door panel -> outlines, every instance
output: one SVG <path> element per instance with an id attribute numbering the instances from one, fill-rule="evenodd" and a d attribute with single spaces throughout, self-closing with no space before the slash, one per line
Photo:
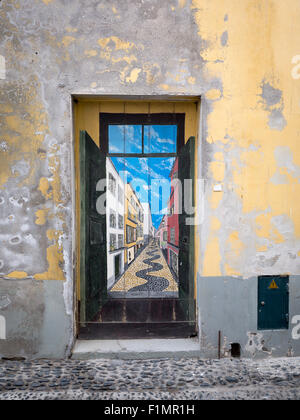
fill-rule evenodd
<path id="1" fill-rule="evenodd" d="M 98 192 L 96 187 L 99 181 L 106 178 L 106 171 L 105 156 L 99 149 L 86 131 L 80 131 L 80 178 L 81 232 L 80 250 L 81 256 L 81 267 L 80 271 L 81 275 L 81 305 L 80 322 L 86 322 L 93 321 L 96 315 L 103 305 L 107 298 L 106 253 L 106 215 L 97 213 L 96 205 L 97 199 L 102 192 Z"/>
<path id="2" fill-rule="evenodd" d="M 262 330 L 277 329 L 288 329 L 289 325 L 289 293 L 288 288 L 289 280 L 289 276 L 260 276 L 258 279 L 258 329 Z"/>
<path id="3" fill-rule="evenodd" d="M 179 153 L 178 176 L 182 186 L 181 204 L 182 208 L 181 214 L 179 216 L 179 297 L 188 320 L 195 320 L 194 283 L 194 226 L 190 219 L 196 216 L 190 213 L 195 204 L 194 191 L 194 178 L 195 170 L 194 166 L 195 152 L 195 137 L 190 137 L 188 141 Z"/>

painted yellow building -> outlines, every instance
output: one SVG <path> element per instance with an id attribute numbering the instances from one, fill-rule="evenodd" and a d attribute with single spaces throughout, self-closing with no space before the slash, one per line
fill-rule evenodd
<path id="1" fill-rule="evenodd" d="M 125 264 L 130 264 L 134 259 L 141 241 L 141 237 L 138 235 L 140 231 L 140 220 L 139 220 L 141 204 L 137 196 L 130 183 L 127 183 L 125 189 L 125 223 L 124 227 L 125 233 Z"/>
<path id="2" fill-rule="evenodd" d="M 136 203 L 137 205 L 137 251 L 139 251 L 144 245 L 144 210 L 142 205 L 141 204 L 139 198 Z"/>

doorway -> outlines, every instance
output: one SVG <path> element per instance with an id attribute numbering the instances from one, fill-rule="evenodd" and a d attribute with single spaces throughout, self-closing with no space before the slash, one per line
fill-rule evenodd
<path id="1" fill-rule="evenodd" d="M 195 138 L 185 139 L 185 113 L 154 113 L 136 114 L 99 112 L 100 134 L 99 147 L 85 130 L 80 132 L 80 191 L 81 213 L 80 222 L 82 234 L 80 240 L 81 270 L 79 338 L 94 338 L 188 337 L 195 334 L 194 265 L 194 227 L 186 223 L 187 212 L 183 204 L 187 201 L 181 187 L 187 179 L 194 183 Z M 193 207 L 195 199 L 192 193 L 190 203 Z"/>
<path id="2" fill-rule="evenodd" d="M 120 274 L 120 255 L 116 255 L 118 256 L 115 256 L 115 280 L 118 279 L 118 278 Z"/>

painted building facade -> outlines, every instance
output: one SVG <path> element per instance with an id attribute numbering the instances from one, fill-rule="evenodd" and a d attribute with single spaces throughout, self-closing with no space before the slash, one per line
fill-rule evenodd
<path id="1" fill-rule="evenodd" d="M 144 219 L 143 223 L 143 227 L 144 243 L 148 244 L 151 239 L 154 238 L 154 228 L 153 224 L 151 211 L 150 206 L 148 202 L 147 203 L 143 202 L 145 203 L 141 203 L 143 210 Z"/>
<path id="2" fill-rule="evenodd" d="M 137 246 L 136 250 L 137 252 L 141 250 L 144 246 L 145 242 L 144 235 L 144 209 L 139 199 L 138 198 L 136 202 L 137 212 Z"/>
<path id="3" fill-rule="evenodd" d="M 168 204 L 167 227 L 167 259 L 169 267 L 171 268 L 177 280 L 178 280 L 179 270 L 179 262 L 178 258 L 179 252 L 179 210 L 180 212 L 179 203 L 180 193 L 181 193 L 179 185 L 176 181 L 178 178 L 178 159 L 176 159 L 173 166 L 171 171 L 170 176 L 172 183 L 171 192 Z"/>
<path id="4" fill-rule="evenodd" d="M 167 260 L 167 252 L 168 232 L 168 218 L 165 214 L 157 230 L 156 234 L 156 238 L 158 242 L 159 247 L 161 248 Z"/>
<path id="5" fill-rule="evenodd" d="M 109 289 L 124 272 L 124 228 L 125 206 L 124 202 L 125 186 L 121 178 L 115 168 L 110 158 L 106 158 L 106 165 L 107 181 L 106 196 L 107 213 L 106 222 L 107 259 L 107 286 Z"/>
<path id="6" fill-rule="evenodd" d="M 79 171 L 79 132 L 85 129 L 99 145 L 99 112 L 134 113 L 154 113 L 185 113 L 185 141 L 192 135 L 196 138 L 195 160 L 196 178 L 205 180 L 205 189 L 196 193 L 198 201 L 204 196 L 204 213 L 195 229 L 194 254 L 194 284 L 198 318 L 199 355 L 216 357 L 218 349 L 218 331 L 222 332 L 221 350 L 223 355 L 230 354 L 231 343 L 240 343 L 242 356 L 256 357 L 300 354 L 299 320 L 300 310 L 300 219 L 299 183 L 300 163 L 299 140 L 300 60 L 299 39 L 300 3 L 296 0 L 225 0 L 181 0 L 142 2 L 138 0 L 106 1 L 75 0 L 67 3 L 60 0 L 2 0 L 0 8 L 2 26 L 0 44 L 0 110 L 1 126 L 0 149 L 0 357 L 65 357 L 71 354 L 75 340 L 80 284 L 78 262 L 80 243 L 78 222 L 80 209 L 77 194 L 80 188 Z M 261 310 L 259 292 L 267 276 L 274 276 L 278 289 L 282 278 L 289 278 L 287 324 L 285 328 L 261 328 L 258 324 Z M 133 260 L 137 237 L 132 233 L 124 263 L 130 251 Z M 269 280 L 265 292 L 277 291 Z M 124 220 L 134 231 L 138 223 Z"/>
<path id="7" fill-rule="evenodd" d="M 125 202 L 126 200 L 125 209 L 125 246 L 127 250 L 127 253 L 125 257 L 125 261 L 128 265 L 133 261 L 136 255 L 143 246 L 144 245 L 143 222 L 144 217 L 143 212 L 143 208 L 137 196 L 135 191 L 128 182 L 125 189 Z"/>

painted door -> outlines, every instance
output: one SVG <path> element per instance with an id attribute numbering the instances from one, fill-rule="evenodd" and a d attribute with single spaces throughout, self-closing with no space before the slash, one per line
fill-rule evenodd
<path id="1" fill-rule="evenodd" d="M 289 276 L 259 276 L 258 281 L 258 330 L 288 329 L 289 325 Z"/>
<path id="2" fill-rule="evenodd" d="M 115 258 L 115 278 L 119 278 L 118 277 L 120 273 L 120 255 L 117 255 Z"/>
<path id="3" fill-rule="evenodd" d="M 89 190 L 96 191 L 97 180 L 105 175 L 102 168 L 106 168 L 106 248 L 104 236 L 93 255 L 98 256 L 97 264 L 102 264 L 101 278 L 97 277 L 100 267 L 95 265 L 92 272 L 87 270 L 91 256 L 86 257 L 86 277 L 85 284 L 91 283 L 96 291 L 90 298 L 86 295 L 85 301 L 86 325 L 80 335 L 82 339 L 111 338 L 158 337 L 188 337 L 195 334 L 194 273 L 194 238 L 193 221 L 194 190 L 194 151 L 195 139 L 191 138 L 184 145 L 184 114 L 100 114 L 100 149 L 84 134 L 84 145 L 89 144 L 90 150 L 85 146 L 82 172 L 89 180 Z M 95 214 L 92 201 L 88 207 L 84 209 L 87 224 L 89 211 L 105 226 L 105 216 Z M 90 243 L 85 240 L 86 253 L 90 253 Z M 86 163 L 89 151 L 94 164 Z M 93 198 L 94 202 L 99 198 L 94 193 Z M 95 165 L 102 166 L 96 170 Z"/>
<path id="4" fill-rule="evenodd" d="M 80 245 L 80 284 L 81 288 L 80 299 L 80 322 L 83 323 L 93 321 L 106 301 L 107 297 L 107 277 L 106 248 L 106 213 L 100 214 L 97 208 L 97 200 L 102 193 L 101 182 L 106 182 L 106 156 L 99 149 L 87 132 L 81 130 L 80 135 L 80 225 L 81 236 Z"/>

